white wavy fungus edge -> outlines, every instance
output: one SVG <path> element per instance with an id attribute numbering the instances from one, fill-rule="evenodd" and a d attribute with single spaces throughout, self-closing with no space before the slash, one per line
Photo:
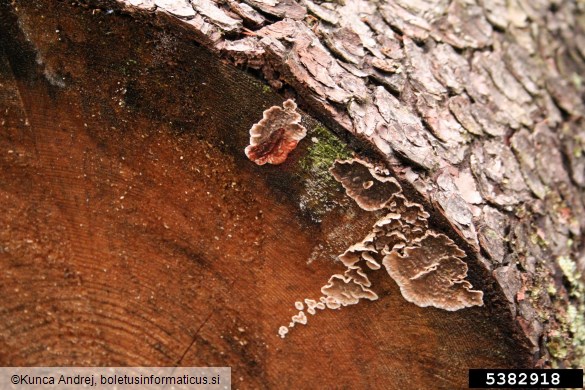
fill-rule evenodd
<path id="1" fill-rule="evenodd" d="M 379 204 L 379 209 L 388 210 L 387 214 L 377 221 L 363 240 L 352 245 L 337 258 L 346 266 L 345 274 L 334 274 L 321 289 L 322 296 L 316 300 L 308 298 L 304 299 L 309 315 L 315 315 L 320 310 L 331 309 L 335 310 L 344 306 L 355 305 L 362 299 L 377 300 L 378 296 L 371 288 L 372 284 L 364 270 L 375 271 L 381 269 L 382 265 L 399 286 L 404 299 L 421 307 L 431 306 L 450 311 L 455 311 L 466 307 L 483 305 L 483 291 L 473 290 L 471 283 L 464 279 L 467 275 L 467 265 L 462 259 L 466 254 L 446 235 L 431 231 L 428 226 L 429 215 L 420 204 L 409 202 L 404 196 L 401 188 L 397 181 L 383 176 L 384 172 L 359 158 L 344 161 L 336 160 L 330 170 L 337 181 L 341 183 L 350 197 L 360 206 L 372 204 L 372 199 L 368 199 L 368 189 L 373 188 L 372 181 L 383 183 L 391 182 L 397 185 L 398 191 L 388 195 L 388 201 Z M 303 302 L 297 301 L 294 306 L 299 312 L 292 317 L 288 327 L 282 325 L 277 333 L 283 339 L 296 324 L 307 324 L 307 317 L 303 310 Z M 354 166 L 360 171 L 360 175 L 352 178 L 347 175 L 348 166 Z M 344 164 L 345 176 L 341 178 L 335 169 Z M 364 167 L 369 171 L 371 177 L 363 177 Z M 372 197 L 380 200 L 379 185 L 377 191 Z"/>

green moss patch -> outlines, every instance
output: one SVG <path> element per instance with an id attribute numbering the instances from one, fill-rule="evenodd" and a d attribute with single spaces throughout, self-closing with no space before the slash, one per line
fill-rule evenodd
<path id="1" fill-rule="evenodd" d="M 352 153 L 345 143 L 330 131 L 322 126 L 317 126 L 309 130 L 306 139 L 310 144 L 307 149 L 306 154 L 298 161 L 299 174 L 302 178 L 304 183 L 304 188 L 301 194 L 301 208 L 310 215 L 311 219 L 319 223 L 322 217 L 336 205 L 335 197 L 337 197 L 342 189 L 340 184 L 335 180 L 329 171 L 336 159 L 348 159 L 352 157 Z"/>

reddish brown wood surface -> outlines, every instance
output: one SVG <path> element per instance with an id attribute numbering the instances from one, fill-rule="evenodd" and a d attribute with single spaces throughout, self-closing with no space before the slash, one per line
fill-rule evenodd
<path id="1" fill-rule="evenodd" d="M 525 367 L 533 364 L 525 346 L 517 340 L 508 310 L 487 291 L 484 307 L 451 312 L 414 306 L 403 299 L 395 283 L 384 274 L 372 275 L 381 299 L 335 311 L 327 310 L 310 319 L 307 326 L 296 326 L 284 341 L 277 336 L 278 327 L 288 322 L 297 299 L 319 296 L 319 290 L 331 274 L 344 268 L 330 260 L 366 233 L 376 217 L 360 210 L 339 191 L 339 205 L 318 224 L 302 213 L 298 205 L 299 182 L 292 169 L 305 150 L 301 145 L 281 167 L 257 167 L 244 156 L 251 126 L 266 108 L 283 100 L 247 76 L 215 59 L 177 30 L 114 13 L 46 1 L 13 8 L 2 4 L 0 71 L 0 365 L 60 365 L 231 366 L 234 388 L 465 388 L 468 367 Z M 326 247 L 314 262 L 306 264 L 317 245 Z M 472 272 L 472 283 L 486 288 L 485 284 Z"/>

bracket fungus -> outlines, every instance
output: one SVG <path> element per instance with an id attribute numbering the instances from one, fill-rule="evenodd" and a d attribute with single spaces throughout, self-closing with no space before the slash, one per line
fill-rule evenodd
<path id="1" fill-rule="evenodd" d="M 365 286 L 365 284 L 372 285 L 365 274 L 361 274 L 364 276 L 356 279 L 351 274 L 349 275 L 345 276 L 336 274 L 330 277 L 328 284 L 322 287 L 321 291 L 324 295 L 326 305 L 331 308 L 337 308 L 341 306 L 346 306 L 356 304 L 358 303 L 360 299 L 366 298 L 370 300 L 375 300 L 379 298 L 376 293 Z"/>
<path id="2" fill-rule="evenodd" d="M 263 118 L 250 129 L 250 144 L 245 149 L 246 156 L 252 161 L 259 165 L 263 165 L 267 163 L 276 165 L 284 162 L 291 151 L 295 149 L 299 141 L 306 136 L 306 128 L 300 124 L 301 116 L 296 110 L 297 106 L 293 100 L 289 99 L 283 103 L 283 108 L 277 106 L 273 106 L 263 112 Z"/>
<path id="3" fill-rule="evenodd" d="M 402 253 L 394 250 L 384 257 L 383 263 L 388 273 L 398 284 L 404 299 L 421 307 L 432 306 L 450 311 L 455 311 L 466 307 L 482 305 L 482 291 L 471 290 L 472 285 L 464 279 L 467 274 L 467 264 L 461 259 L 466 253 L 459 249 L 452 240 L 443 234 L 428 231 L 423 237 L 415 239 L 409 246 L 403 249 Z"/>
<path id="4" fill-rule="evenodd" d="M 346 268 L 345 274 L 333 274 L 327 284 L 321 288 L 322 295 L 319 300 L 305 299 L 310 314 L 316 314 L 315 308 L 339 309 L 343 306 L 356 304 L 362 299 L 377 300 L 378 296 L 371 288 L 372 284 L 367 274 L 384 267 L 391 278 L 397 283 L 404 298 L 420 307 L 431 306 L 450 311 L 454 311 L 467 307 L 483 305 L 483 291 L 473 290 L 470 282 L 466 280 L 468 266 L 462 259 L 467 255 L 450 238 L 429 228 L 429 214 L 422 205 L 409 201 L 396 179 L 385 176 L 371 165 L 358 159 L 346 161 L 336 161 L 330 170 L 336 180 L 342 184 L 348 195 L 367 211 L 383 210 L 387 213 L 376 222 L 363 240 L 352 245 L 337 257 Z M 293 317 L 289 328 L 300 322 L 298 314 Z M 286 333 L 281 326 L 279 334 L 282 338 Z M 306 316 L 301 323 L 306 324 Z"/>
<path id="5" fill-rule="evenodd" d="M 347 161 L 336 161 L 330 170 L 335 179 L 342 184 L 346 191 L 347 195 L 354 199 L 361 208 L 367 211 L 381 210 L 392 197 L 394 193 L 401 190 L 400 186 L 394 178 L 381 176 L 376 173 L 373 167 L 357 159 L 352 159 Z"/>

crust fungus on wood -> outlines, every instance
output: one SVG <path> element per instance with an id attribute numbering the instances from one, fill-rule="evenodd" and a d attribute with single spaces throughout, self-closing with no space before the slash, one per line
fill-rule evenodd
<path id="1" fill-rule="evenodd" d="M 415 240 L 414 244 L 405 248 L 402 254 L 394 250 L 384 257 L 383 263 L 388 273 L 399 285 L 402 294 L 405 299 L 421 307 L 432 306 L 446 310 L 453 311 L 472 306 L 482 305 L 483 292 L 471 290 L 472 286 L 469 282 L 464 280 L 467 274 L 467 264 L 460 259 L 466 254 L 457 247 L 453 241 L 446 236 L 428 231 L 424 237 Z"/>
<path id="2" fill-rule="evenodd" d="M 326 301 L 326 305 L 330 308 L 337 308 L 341 306 L 346 306 L 356 304 L 362 299 L 366 298 L 370 300 L 374 300 L 378 299 L 377 294 L 373 291 L 366 287 L 366 285 L 371 285 L 364 273 L 357 279 L 345 272 L 347 276 L 337 275 L 333 275 L 329 280 L 328 284 L 322 287 L 321 290 L 324 295 Z"/>
<path id="3" fill-rule="evenodd" d="M 286 159 L 289 153 L 294 150 L 300 140 L 306 136 L 306 128 L 300 124 L 301 116 L 296 110 L 297 106 L 293 100 L 289 99 L 283 103 L 283 108 L 276 106 L 271 107 L 263 112 L 263 119 L 253 125 L 250 131 L 250 145 L 246 147 L 245 152 L 247 157 L 259 165 L 263 165 L 267 163 L 277 165 L 283 163 Z"/>
<path id="4" fill-rule="evenodd" d="M 316 309 L 324 310 L 325 308 L 325 304 L 321 302 L 318 302 L 314 300 L 310 299 L 305 299 L 305 302 L 307 306 L 307 312 L 312 315 L 316 314 Z"/>
<path id="5" fill-rule="evenodd" d="M 400 192 L 400 187 L 398 183 L 394 178 L 381 176 L 376 173 L 372 167 L 355 159 L 347 161 L 336 161 L 330 170 L 336 180 L 341 183 L 350 197 L 355 200 L 360 207 L 367 211 L 372 211 L 382 209 L 396 192 Z"/>
<path id="6" fill-rule="evenodd" d="M 285 337 L 288 332 L 288 328 L 285 326 L 281 326 L 278 332 L 280 337 L 283 338 Z"/>
<path id="7" fill-rule="evenodd" d="M 296 315 L 292 317 L 292 321 L 293 327 L 295 323 L 298 323 L 304 325 L 307 323 L 307 318 L 304 312 L 302 311 L 298 311 L 300 312 Z"/>
<path id="8" fill-rule="evenodd" d="M 330 309 L 338 309 L 344 306 L 356 304 L 362 299 L 376 300 L 379 296 L 370 288 L 372 284 L 365 269 L 372 271 L 380 269 L 382 263 L 389 274 L 397 283 L 404 298 L 408 301 L 422 307 L 432 306 L 449 311 L 455 311 L 466 307 L 483 305 L 483 291 L 473 290 L 471 283 L 466 280 L 468 266 L 463 260 L 465 253 L 448 236 L 430 230 L 428 224 L 429 213 L 425 211 L 422 205 L 411 202 L 406 198 L 397 180 L 378 173 L 374 167 L 358 158 L 345 161 L 336 160 L 330 170 L 336 180 L 342 184 L 348 194 L 362 208 L 369 211 L 385 209 L 387 213 L 374 224 L 371 231 L 363 240 L 352 245 L 338 258 L 346 268 L 344 274 L 336 274 L 331 276 L 327 284 L 321 288 L 322 296 L 319 301 Z M 309 314 L 315 314 L 315 300 L 304 299 L 309 306 Z M 292 317 L 291 328 L 298 320 L 298 315 Z"/>

